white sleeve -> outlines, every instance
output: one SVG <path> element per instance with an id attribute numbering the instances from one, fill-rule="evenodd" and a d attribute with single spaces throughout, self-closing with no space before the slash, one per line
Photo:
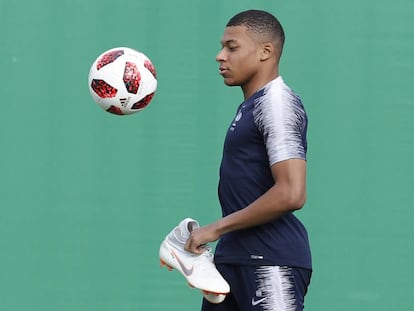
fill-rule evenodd
<path id="1" fill-rule="evenodd" d="M 270 166 L 278 162 L 293 158 L 306 159 L 307 140 L 306 142 L 307 120 L 306 113 L 299 97 L 285 85 L 279 85 L 276 87 L 270 87 L 265 90 L 264 95 L 257 99 L 255 104 L 254 117 L 256 125 L 263 136 L 268 155 Z"/>

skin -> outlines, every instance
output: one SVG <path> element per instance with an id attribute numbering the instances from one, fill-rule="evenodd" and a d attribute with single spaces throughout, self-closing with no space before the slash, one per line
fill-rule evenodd
<path id="1" fill-rule="evenodd" d="M 243 209 L 231 214 L 203 227 L 193 230 L 185 246 L 186 250 L 196 254 L 203 253 L 203 245 L 218 240 L 221 235 L 233 231 L 260 225 L 281 217 L 286 213 L 302 208 L 306 199 L 306 161 L 301 159 L 291 159 L 274 164 L 271 168 L 272 174 L 277 183 L 256 200 Z M 267 41 L 259 37 L 243 26 L 231 26 L 226 28 L 221 41 L 222 48 L 215 58 L 220 65 L 219 70 L 224 79 L 224 83 L 229 86 L 240 86 L 246 99 L 250 97 L 259 89 L 279 75 L 278 66 L 282 48 L 276 43 Z"/>

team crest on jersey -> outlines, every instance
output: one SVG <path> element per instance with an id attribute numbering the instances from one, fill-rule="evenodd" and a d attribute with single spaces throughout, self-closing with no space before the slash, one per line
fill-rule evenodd
<path id="1" fill-rule="evenodd" d="M 234 131 L 238 121 L 242 118 L 242 112 L 243 111 L 239 110 L 236 116 L 231 125 L 230 130 L 233 131 Z"/>

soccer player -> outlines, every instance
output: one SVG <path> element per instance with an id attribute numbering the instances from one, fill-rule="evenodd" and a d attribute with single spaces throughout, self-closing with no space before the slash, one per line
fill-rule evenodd
<path id="1" fill-rule="evenodd" d="M 284 43 L 284 31 L 278 20 L 266 11 L 250 10 L 239 13 L 229 20 L 221 40 L 222 48 L 216 57 L 219 67 L 219 72 L 227 86 L 240 86 L 245 99 L 240 105 L 226 135 L 220 171 L 219 196 L 223 217 L 212 223 L 193 230 L 185 246 L 186 250 L 198 254 L 202 252 L 204 244 L 218 240 L 215 253 L 215 263 L 218 270 L 230 285 L 230 292 L 221 304 L 213 304 L 204 299 L 202 310 L 279 310 L 303 310 L 304 298 L 311 280 L 311 253 L 306 229 L 293 212 L 303 207 L 306 197 L 306 184 L 307 116 L 300 99 L 285 83 L 279 73 L 279 63 Z"/>

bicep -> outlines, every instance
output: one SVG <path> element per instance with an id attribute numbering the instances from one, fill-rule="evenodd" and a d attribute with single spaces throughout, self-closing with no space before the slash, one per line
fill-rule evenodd
<path id="1" fill-rule="evenodd" d="M 271 169 L 273 177 L 275 181 L 275 187 L 283 191 L 292 203 L 294 205 L 298 208 L 302 207 L 306 199 L 306 161 L 303 159 L 287 159 L 289 160 L 282 161 L 272 165 Z"/>

